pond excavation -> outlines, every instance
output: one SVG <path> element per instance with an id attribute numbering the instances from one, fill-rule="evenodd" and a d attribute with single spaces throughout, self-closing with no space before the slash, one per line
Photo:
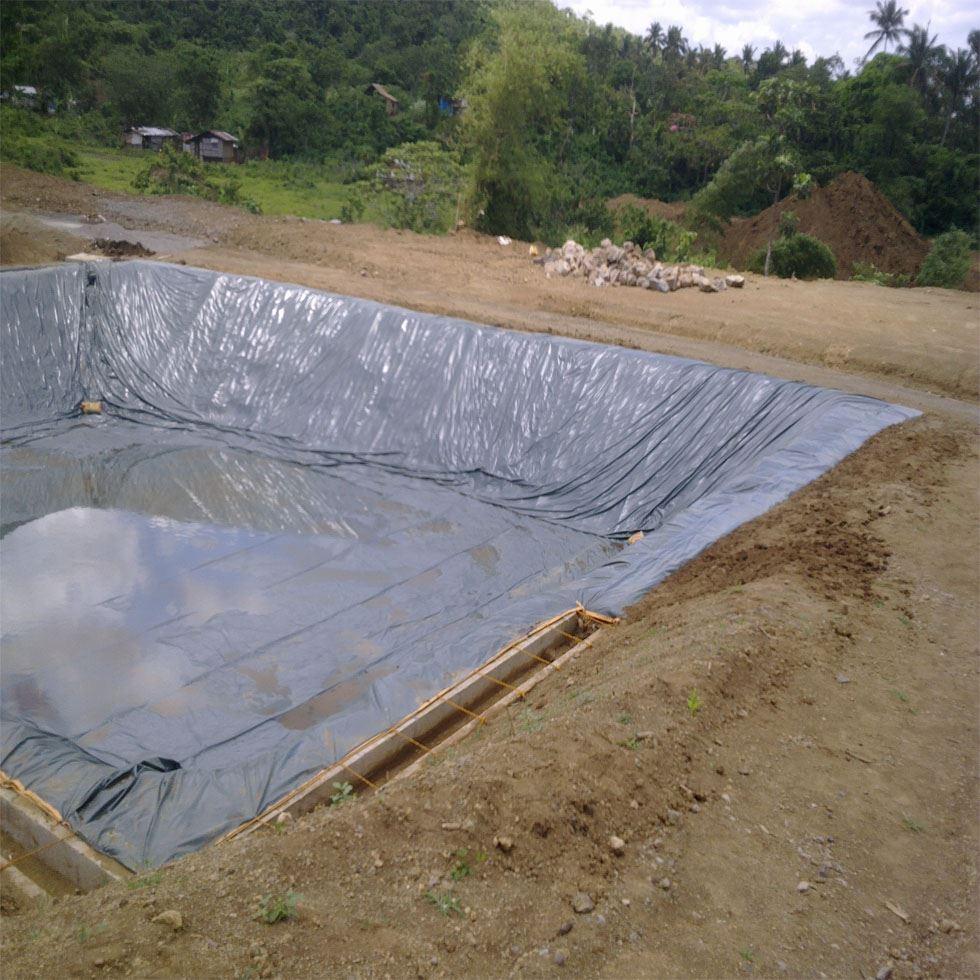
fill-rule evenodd
<path id="1" fill-rule="evenodd" d="M 409 763 L 452 729 L 475 722 L 489 696 L 515 697 L 524 677 L 549 665 L 725 533 L 782 501 L 880 431 L 917 413 L 881 401 L 677 358 L 473 324 L 279 283 L 139 260 L 2 272 L 2 768 L 8 784 L 33 795 L 88 845 L 132 871 L 156 867 L 305 799 L 313 806 L 347 783 L 357 792 L 378 785 L 377 771 Z"/>

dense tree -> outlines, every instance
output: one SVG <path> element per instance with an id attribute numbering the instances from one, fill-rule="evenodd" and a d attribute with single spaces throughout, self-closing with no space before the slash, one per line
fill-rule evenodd
<path id="1" fill-rule="evenodd" d="M 469 109 L 464 120 L 465 143 L 472 156 L 472 198 L 480 214 L 480 224 L 489 230 L 532 237 L 544 221 L 555 193 L 555 169 L 563 147 L 570 139 L 569 105 L 586 74 L 584 60 L 579 52 L 574 26 L 551 5 L 525 4 L 496 10 L 497 31 L 494 40 L 477 46 L 471 55 L 469 77 L 465 88 Z"/>
<path id="2" fill-rule="evenodd" d="M 928 28 L 917 24 L 907 32 L 905 41 L 898 47 L 898 51 L 908 60 L 911 71 L 909 82 L 913 85 L 924 95 L 928 92 L 935 75 L 935 71 L 941 55 L 941 46 L 937 45 L 938 35 L 929 36 Z"/>
<path id="3" fill-rule="evenodd" d="M 574 16 L 540 0 L 132 0 L 4 0 L 0 5 L 0 88 L 32 83 L 59 109 L 55 117 L 22 119 L 18 139 L 51 130 L 62 136 L 118 143 L 120 127 L 132 123 L 227 129 L 244 138 L 247 149 L 324 164 L 345 180 L 367 179 L 391 148 L 424 141 L 427 160 L 435 143 L 463 165 L 480 224 L 501 232 L 560 238 L 568 232 L 596 234 L 609 222 L 604 199 L 626 192 L 673 200 L 701 199 L 716 179 L 730 182 L 724 195 L 712 191 L 723 215 L 750 213 L 790 189 L 786 173 L 777 184 L 766 176 L 774 159 L 783 157 L 821 183 L 850 168 L 869 176 L 921 231 L 934 234 L 955 225 L 977 232 L 980 32 L 971 32 L 967 48 L 950 53 L 926 27 L 905 28 L 906 11 L 894 0 L 879 0 L 872 16 L 868 58 L 851 75 L 838 55 L 808 60 L 777 40 L 760 53 L 750 44 L 730 58 L 724 48 L 690 43 L 679 25 L 653 21 L 643 36 Z M 395 117 L 367 88 L 379 81 L 401 101 Z M 469 110 L 453 115 L 453 96 L 469 98 Z M 732 198 L 732 174 L 743 183 Z"/>

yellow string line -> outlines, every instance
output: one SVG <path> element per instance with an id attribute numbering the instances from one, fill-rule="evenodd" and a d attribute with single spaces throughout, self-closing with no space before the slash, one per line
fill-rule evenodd
<path id="1" fill-rule="evenodd" d="M 552 667 L 557 671 L 563 669 L 559 667 L 555 661 L 550 661 L 527 651 L 520 651 L 530 658 L 546 666 Z"/>
<path id="2" fill-rule="evenodd" d="M 341 762 L 340 765 L 346 770 L 375 790 L 379 787 L 365 776 L 357 772 L 345 763 Z"/>
<path id="3" fill-rule="evenodd" d="M 451 705 L 467 715 L 477 720 L 482 724 L 485 724 L 485 718 L 481 715 L 475 713 L 469 709 L 446 697 L 445 702 Z"/>
<path id="4" fill-rule="evenodd" d="M 24 860 L 44 851 L 58 844 L 63 843 L 75 835 L 69 826 L 68 833 L 64 836 L 53 840 L 30 851 L 24 853 L 3 863 L 0 867 L 0 873 Z M 59 825 L 65 822 L 60 821 Z"/>
<path id="5" fill-rule="evenodd" d="M 509 690 L 517 692 L 523 699 L 524 695 L 518 688 L 511 684 L 495 677 L 492 675 L 483 673 L 478 671 L 477 674 L 481 677 L 489 680 Z"/>
<path id="6" fill-rule="evenodd" d="M 394 727 L 393 727 L 388 731 L 403 738 L 410 742 L 426 753 L 431 751 L 431 749 L 407 734 Z"/>

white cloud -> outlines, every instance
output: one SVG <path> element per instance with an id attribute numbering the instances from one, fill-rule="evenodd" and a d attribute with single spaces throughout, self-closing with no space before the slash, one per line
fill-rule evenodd
<path id="1" fill-rule="evenodd" d="M 599 25 L 609 22 L 641 35 L 654 20 L 665 26 L 680 25 L 690 43 L 711 46 L 719 42 L 734 55 L 748 42 L 760 50 L 779 39 L 791 50 L 798 47 L 811 59 L 839 53 L 849 68 L 866 52 L 868 44 L 863 36 L 872 28 L 867 11 L 874 6 L 873 0 L 796 0 L 792 3 L 774 4 L 760 0 L 600 0 L 555 0 L 560 7 L 569 7 L 579 15 L 589 12 Z M 910 11 L 905 24 L 930 24 L 930 31 L 939 35 L 939 41 L 951 48 L 966 46 L 967 32 L 980 25 L 980 12 L 975 5 L 961 0 L 905 0 L 904 7 Z"/>

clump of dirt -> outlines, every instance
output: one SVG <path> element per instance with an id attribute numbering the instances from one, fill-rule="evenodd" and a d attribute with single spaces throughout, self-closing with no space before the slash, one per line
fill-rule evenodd
<path id="1" fill-rule="evenodd" d="M 648 215 L 678 223 L 683 220 L 686 210 L 686 205 L 681 202 L 668 202 L 655 199 L 647 199 L 628 193 L 610 199 L 607 203 L 608 208 L 614 212 L 625 206 L 633 206 L 645 211 Z"/>
<path id="2" fill-rule="evenodd" d="M 7 213 L 0 215 L 0 265 L 38 265 L 61 261 L 68 255 L 86 250 L 88 244 L 84 239 L 43 225 L 28 214 Z"/>
<path id="3" fill-rule="evenodd" d="M 115 239 L 97 238 L 94 243 L 95 247 L 104 255 L 114 258 L 147 257 L 155 255 L 154 251 L 147 248 L 139 242 L 133 242 L 123 239 Z"/>
<path id="4" fill-rule="evenodd" d="M 805 199 L 793 194 L 752 218 L 734 220 L 726 230 L 718 246 L 719 256 L 739 268 L 745 268 L 754 253 L 765 246 L 784 213 L 791 211 L 798 217 L 798 231 L 814 236 L 829 246 L 837 261 L 837 279 L 848 279 L 852 276 L 855 262 L 869 262 L 882 272 L 915 276 L 928 252 L 928 244 L 898 211 L 865 176 L 846 171 L 824 187 L 817 188 Z"/>

